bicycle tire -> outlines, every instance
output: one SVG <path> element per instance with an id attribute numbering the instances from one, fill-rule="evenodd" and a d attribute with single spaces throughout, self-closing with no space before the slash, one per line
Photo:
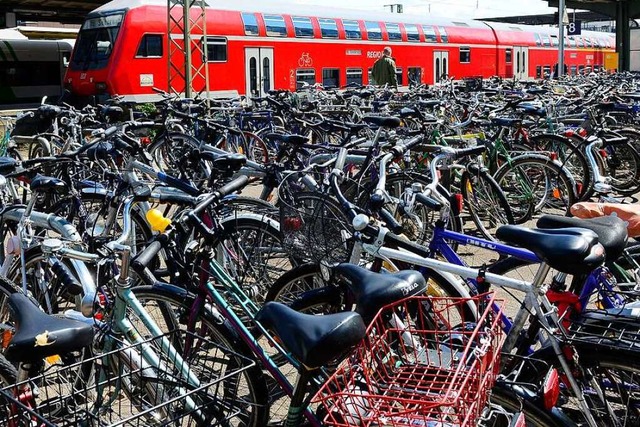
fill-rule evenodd
<path id="1" fill-rule="evenodd" d="M 269 408 L 267 402 L 268 395 L 265 379 L 260 367 L 256 364 L 240 374 L 242 384 L 238 384 L 232 379 L 226 380 L 220 402 L 231 411 L 241 414 L 241 425 L 245 427 L 262 427 L 266 425 L 269 415 Z M 192 309 L 193 296 L 180 289 L 172 290 L 168 287 L 160 288 L 144 286 L 131 288 L 134 294 L 148 313 L 160 327 L 168 331 L 187 328 L 186 322 Z M 252 354 L 248 348 L 222 319 L 218 318 L 209 308 L 197 314 L 198 324 L 193 332 L 204 335 L 208 339 L 224 348 L 253 360 Z M 200 357 L 205 359 L 210 358 L 207 346 L 193 346 L 191 356 L 186 356 L 185 344 L 173 341 L 173 345 L 188 360 Z M 226 354 L 226 362 L 231 370 L 243 362 L 232 355 Z M 235 389 L 242 388 L 242 396 L 234 396 Z M 219 357 L 215 357 L 215 363 L 220 364 L 224 362 Z M 140 331 L 144 327 L 134 321 Z M 197 373 L 197 364 L 192 367 Z M 231 400 L 238 397 L 237 403 Z"/>
<path id="2" fill-rule="evenodd" d="M 521 400 L 511 392 L 505 390 L 498 386 L 494 386 L 490 398 L 491 403 L 498 405 L 508 412 L 513 413 L 522 412 L 525 417 L 525 425 L 528 427 L 560 427 L 564 425 L 556 420 L 546 412 L 537 406 L 525 400 Z M 485 427 L 508 427 L 509 425 L 503 417 L 496 420 L 488 420 L 482 424 Z"/>
<path id="3" fill-rule="evenodd" d="M 530 137 L 530 143 L 537 149 L 554 153 L 556 154 L 561 165 L 567 168 L 573 177 L 576 185 L 576 195 L 580 201 L 586 196 L 586 192 L 589 184 L 593 178 L 593 175 L 586 156 L 580 148 L 569 139 L 560 135 L 550 134 L 539 134 Z"/>
<path id="4" fill-rule="evenodd" d="M 607 409 L 597 406 L 603 404 L 597 397 L 594 387 L 598 387 L 598 383 L 605 386 L 604 394 L 611 394 L 614 379 L 619 377 L 620 373 L 630 373 L 631 377 L 625 376 L 623 380 L 625 385 L 625 389 L 632 389 L 637 390 L 640 386 L 640 363 L 637 359 L 636 353 L 620 352 L 607 348 L 599 348 L 595 343 L 589 342 L 575 343 L 578 352 L 579 364 L 583 376 L 576 378 L 583 389 L 583 394 L 587 399 L 587 403 L 599 425 L 623 425 L 636 426 L 640 425 L 640 402 L 636 399 L 632 402 L 616 401 L 611 398 L 606 401 Z M 570 396 L 563 396 L 564 402 L 563 411 L 578 424 L 585 422 L 584 415 L 576 409 L 576 405 Z M 615 423 L 606 412 L 609 409 L 615 412 L 614 403 L 623 413 L 630 408 L 635 408 L 634 418 L 629 420 L 628 414 L 624 414 L 623 419 L 632 422 L 620 424 Z M 541 351 L 533 354 L 532 357 L 547 361 L 550 365 L 554 365 L 559 369 L 559 363 L 552 351 L 544 349 Z M 592 381 L 597 375 L 605 379 L 601 381 Z M 627 390 L 622 392 L 618 391 L 622 394 L 628 394 Z M 612 372 L 618 371 L 617 376 Z"/>
<path id="5" fill-rule="evenodd" d="M 286 271 L 295 266 L 296 262 L 284 248 L 278 223 L 272 219 L 262 215 L 240 214 L 221 219 L 222 229 L 215 244 L 217 260 L 224 266 L 238 284 L 246 288 L 249 293 L 259 301 L 265 296 L 270 285 Z"/>
<path id="6" fill-rule="evenodd" d="M 329 308 L 328 312 L 342 311 L 348 307 L 336 306 L 336 302 L 349 301 L 353 300 L 341 292 L 337 301 L 335 292 L 327 287 L 338 288 L 337 282 L 332 277 L 329 283 L 323 278 L 320 265 L 316 263 L 308 263 L 299 266 L 282 275 L 271 287 L 265 301 L 275 301 L 294 306 L 298 311 L 311 310 L 312 305 L 314 314 L 320 312 L 318 308 L 323 306 Z M 457 297 L 461 296 L 441 274 L 431 270 L 424 273 L 427 279 L 427 295 L 439 297 Z M 477 314 L 465 305 L 465 311 L 461 314 L 466 319 L 475 319 Z"/>
<path id="7" fill-rule="evenodd" d="M 563 167 L 547 156 L 532 154 L 525 154 L 513 158 L 497 170 L 493 177 L 505 194 L 514 213 L 515 224 L 521 224 L 531 219 L 531 215 L 522 216 L 523 211 L 529 212 L 533 209 L 533 216 L 540 214 L 568 215 L 571 206 L 576 202 L 575 185 L 571 176 Z"/>
<path id="8" fill-rule="evenodd" d="M 461 190 L 465 204 L 479 232 L 487 239 L 494 241 L 496 240 L 494 236 L 497 228 L 503 225 L 515 223 L 514 217 L 506 197 L 501 188 L 489 173 L 487 169 L 470 165 L 466 169 L 461 178 Z"/>
<path id="9" fill-rule="evenodd" d="M 625 196 L 630 196 L 636 194 L 640 188 L 640 155 L 630 143 L 611 146 L 604 146 L 608 153 L 606 164 L 607 166 L 607 173 L 611 178 L 611 185 L 614 191 L 619 194 Z"/>

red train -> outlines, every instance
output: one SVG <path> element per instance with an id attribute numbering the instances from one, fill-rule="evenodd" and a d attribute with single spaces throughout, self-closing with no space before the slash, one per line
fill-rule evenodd
<path id="1" fill-rule="evenodd" d="M 367 84 L 370 80 L 369 71 L 385 45 L 392 47 L 398 68 L 398 78 L 402 85 L 437 82 L 443 73 L 459 78 L 470 76 L 490 77 L 494 75 L 524 79 L 540 77 L 552 72 L 557 60 L 558 32 L 555 28 L 501 24 L 467 20 L 445 20 L 409 15 L 278 4 L 248 0 L 215 0 L 207 10 L 207 38 L 192 33 L 192 42 L 206 44 L 210 77 L 210 90 L 214 92 L 236 91 L 241 94 L 262 95 L 269 89 L 294 89 L 303 82 L 340 86 L 352 83 Z M 169 47 L 166 0 L 115 0 L 90 13 L 80 31 L 65 79 L 65 86 L 78 96 L 106 96 L 118 94 L 142 101 L 153 93 L 153 86 L 167 91 L 169 70 L 167 58 Z M 610 33 L 584 32 L 581 36 L 567 37 L 565 60 L 568 72 L 576 73 L 586 68 L 598 69 L 603 66 L 605 53 L 615 51 L 615 37 Z M 171 34 L 171 40 L 183 44 L 182 34 Z M 194 54 L 194 65 L 202 64 L 202 58 Z M 203 81 L 195 79 L 194 86 L 203 87 Z"/>

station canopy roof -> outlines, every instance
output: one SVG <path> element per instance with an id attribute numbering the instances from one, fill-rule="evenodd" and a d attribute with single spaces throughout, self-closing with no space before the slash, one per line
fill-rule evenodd
<path id="1" fill-rule="evenodd" d="M 84 20 L 85 16 L 91 11 L 104 4 L 108 3 L 108 0 L 2 0 L 0 3 L 0 13 L 9 12 L 15 13 L 17 21 L 51 21 L 72 24 L 81 24 Z"/>

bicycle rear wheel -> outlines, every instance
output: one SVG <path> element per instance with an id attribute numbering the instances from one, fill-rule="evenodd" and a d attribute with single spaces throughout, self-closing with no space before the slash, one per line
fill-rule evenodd
<path id="1" fill-rule="evenodd" d="M 471 164 L 463 174 L 461 180 L 461 188 L 464 201 L 478 230 L 484 238 L 495 240 L 494 236 L 498 227 L 508 224 L 514 224 L 514 217 L 506 197 L 501 188 L 489 174 L 487 170 Z"/>

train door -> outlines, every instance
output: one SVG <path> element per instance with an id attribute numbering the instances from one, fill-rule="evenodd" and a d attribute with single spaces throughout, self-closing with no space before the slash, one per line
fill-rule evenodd
<path id="1" fill-rule="evenodd" d="M 261 97 L 274 88 L 274 73 L 273 52 L 273 48 L 245 48 L 245 67 L 246 89 L 247 96 L 254 97 Z"/>
<path id="2" fill-rule="evenodd" d="M 443 75 L 448 75 L 449 65 L 449 51 L 434 51 L 434 82 L 437 83 L 441 81 Z"/>
<path id="3" fill-rule="evenodd" d="M 517 46 L 513 48 L 513 65 L 514 77 L 519 80 L 529 80 L 529 56 L 528 47 L 523 47 Z"/>

